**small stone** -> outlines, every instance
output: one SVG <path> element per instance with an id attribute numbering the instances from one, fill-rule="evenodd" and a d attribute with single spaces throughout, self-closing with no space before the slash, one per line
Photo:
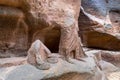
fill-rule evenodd
<path id="1" fill-rule="evenodd" d="M 36 68 L 42 70 L 46 70 L 50 69 L 50 64 L 44 63 L 43 64 L 37 65 L 36 64 Z"/>

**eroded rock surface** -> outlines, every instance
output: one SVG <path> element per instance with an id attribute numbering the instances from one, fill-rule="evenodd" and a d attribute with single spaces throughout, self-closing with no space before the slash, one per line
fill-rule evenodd
<path id="1" fill-rule="evenodd" d="M 0 55 L 1 53 L 0 57 L 10 57 L 10 54 L 14 54 L 19 56 L 23 54 L 20 53 L 26 53 L 23 51 L 26 51 L 28 47 L 27 45 L 28 41 L 28 36 L 27 38 L 28 32 L 28 27 L 24 20 L 25 17 L 23 12 L 21 10 L 14 8 L 4 6 L 0 6 L 0 36 L 1 34 L 0 41 Z M 4 54 L 9 54 L 9 56 L 4 56 Z"/>
<path id="2" fill-rule="evenodd" d="M 82 38 L 83 46 L 98 48 L 112 50 L 120 50 L 119 25 L 119 12 L 120 8 L 119 4 L 119 0 L 82 0 L 82 8 L 81 5 L 81 0 L 23 0 L 1 0 L 0 3 L 0 57 L 3 57 L 0 60 L 0 80 L 69 80 L 106 80 L 110 78 L 112 74 L 108 75 L 110 73 L 115 71 L 119 69 L 118 65 L 113 65 L 111 60 L 119 62 L 120 59 L 119 54 L 105 51 L 90 51 L 92 50 L 87 48 L 85 52 L 82 49 L 82 44 L 80 38 L 81 37 Z M 24 56 L 27 55 L 29 56 L 21 58 L 17 56 Z M 115 72 L 115 76 L 118 73 L 120 72 Z M 79 27 L 77 26 L 79 21 Z M 80 37 L 78 35 L 79 30 Z M 5 57 L 11 57 L 9 58 L 3 58 Z M 81 8 L 81 14 L 80 11 L 80 6 Z M 28 49 L 28 54 L 26 53 Z"/>
<path id="3" fill-rule="evenodd" d="M 35 27 L 34 26 L 31 32 L 34 32 L 33 30 L 35 29 L 35 33 L 33 33 L 32 37 L 35 38 L 39 39 L 43 38 L 42 39 L 41 41 L 46 45 L 46 37 L 43 35 L 37 37 L 37 34 L 43 34 L 38 32 L 42 32 L 44 30 L 51 30 L 55 28 L 59 29 L 60 31 L 59 49 L 59 53 L 65 57 L 65 55 L 67 55 L 66 57 L 68 60 L 67 56 L 69 57 L 72 52 L 74 53 L 72 54 L 78 57 L 80 56 L 83 57 L 84 57 L 84 54 L 82 50 L 80 45 L 80 41 L 78 35 L 78 23 L 77 19 L 78 20 L 80 5 L 80 0 L 74 1 L 73 0 L 69 1 L 53 0 L 49 1 L 49 0 L 42 1 L 44 0 L 39 1 L 39 0 L 35 2 L 33 1 L 27 2 L 29 7 L 34 7 L 29 9 L 31 10 L 28 10 L 30 15 L 29 18 L 31 18 L 28 23 L 32 21 L 30 21 L 31 19 L 38 22 L 34 22 L 36 23 L 31 25 L 37 26 Z M 43 30 L 41 31 L 36 31 L 36 29 L 39 30 Z M 48 40 L 47 43 L 49 40 L 48 38 Z M 51 36 L 50 38 L 52 38 Z M 35 7 L 37 8 L 34 8 Z M 59 34 L 58 35 L 59 37 Z M 54 43 L 53 44 L 54 46 Z"/>
<path id="4" fill-rule="evenodd" d="M 71 73 L 72 73 L 71 77 L 73 74 L 74 79 L 75 80 L 81 79 L 84 80 L 107 80 L 104 78 L 106 78 L 104 74 L 105 73 L 103 73 L 99 70 L 100 69 L 96 67 L 96 63 L 95 63 L 93 58 L 89 57 L 88 58 L 84 58 L 85 62 L 76 60 L 73 59 L 74 64 L 69 63 L 59 58 L 59 62 L 55 64 L 50 64 L 51 66 L 52 67 L 48 70 L 40 70 L 31 65 L 27 64 L 19 66 L 12 67 L 6 68 L 1 68 L 0 71 L 0 79 L 7 80 L 27 80 L 25 79 L 34 80 L 60 80 L 60 79 L 65 80 L 70 79 L 68 80 L 73 80 L 73 78 L 71 79 L 70 77 L 66 77 L 62 78 L 62 76 L 66 76 L 62 74 L 70 75 L 68 74 Z M 78 76 L 78 78 L 75 78 L 75 76 Z M 75 73 L 77 74 L 74 75 L 74 73 Z M 86 77 L 86 78 L 83 77 L 87 76 Z M 99 78 L 99 79 L 96 78 L 100 77 Z M 51 79 L 46 79 L 49 78 Z"/>
<path id="5" fill-rule="evenodd" d="M 79 19 L 79 27 L 80 31 L 79 33 L 82 39 L 82 41 L 84 45 L 85 46 L 89 47 L 105 49 L 112 50 L 118 50 L 118 51 L 120 50 L 120 46 L 119 31 L 119 24 L 120 20 L 119 22 L 120 16 L 119 18 L 120 5 L 119 7 L 120 1 L 118 0 L 114 0 L 116 1 L 110 0 L 82 0 L 82 4 L 81 13 Z"/>
<path id="6" fill-rule="evenodd" d="M 7 35 L 5 39 L 11 41 L 7 41 L 1 42 L 1 46 L 9 47 L 9 43 L 11 48 L 11 45 L 13 49 L 17 48 L 19 50 L 26 50 L 30 47 L 31 43 L 37 39 L 39 39 L 53 52 L 58 52 L 59 50 L 60 54 L 61 54 L 65 55 L 72 52 L 75 52 L 75 55 L 84 56 L 84 54 L 82 50 L 77 48 L 80 48 L 79 43 L 80 45 L 78 34 L 79 29 L 78 28 L 78 18 L 80 10 L 81 3 L 80 0 L 73 1 L 73 0 L 68 1 L 60 0 L 19 0 L 14 0 L 10 2 L 11 1 L 5 0 L 0 1 L 1 6 L 3 6 L 7 7 L 7 11 L 6 8 L 1 9 L 4 13 L 4 9 L 6 12 L 11 11 L 11 14 L 11 15 L 6 14 L 2 13 L 1 16 L 2 18 L 4 14 L 8 16 L 8 20 L 6 17 L 6 19 L 1 21 L 6 22 L 7 20 L 11 23 L 8 23 L 8 28 L 12 29 L 11 26 L 14 27 L 15 29 L 14 33 L 12 34 L 10 33 L 11 35 L 15 38 L 10 38 L 14 40 L 14 41 L 10 40 L 9 37 Z M 15 15 L 19 17 L 16 19 L 12 14 L 16 14 L 18 8 L 20 14 L 20 11 L 22 15 L 18 14 Z M 2 23 L 1 27 L 6 26 L 5 23 Z M 9 21 L 9 18 L 13 19 L 15 21 Z M 6 34 L 8 35 L 9 33 L 3 32 L 5 33 L 4 37 Z M 9 48 L 8 50 L 4 50 L 5 52 L 9 51 Z M 81 52 L 81 54 L 78 54 L 78 52 Z M 10 30 L 8 30 L 7 32 L 12 31 Z M 10 10 L 15 8 L 15 10 Z M 11 24 L 13 23 L 11 22 L 14 22 L 12 26 Z M 4 29 L 3 27 L 2 31 Z M 3 41 L 2 38 L 1 41 Z M 19 28 L 20 26 L 20 30 Z M 1 35 L 3 35 L 2 33 Z M 3 50 L 2 48 L 1 50 Z M 9 8 L 10 6 L 10 9 Z M 17 39 L 19 40 L 16 40 Z M 21 49 L 22 48 L 24 49 Z"/>

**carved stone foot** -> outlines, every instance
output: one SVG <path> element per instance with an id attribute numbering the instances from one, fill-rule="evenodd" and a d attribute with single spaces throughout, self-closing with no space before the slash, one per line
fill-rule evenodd
<path id="1" fill-rule="evenodd" d="M 54 64 L 58 62 L 58 59 L 56 58 L 49 58 L 48 57 L 47 62 Z"/>
<path id="2" fill-rule="evenodd" d="M 69 63 L 74 64 L 74 62 L 70 59 L 72 58 L 66 58 L 68 57 L 61 56 L 61 60 L 62 59 L 68 62 Z"/>
<path id="3" fill-rule="evenodd" d="M 50 69 L 50 64 L 44 63 L 43 64 L 37 65 L 36 64 L 36 68 L 42 70 L 46 70 Z"/>
<path id="4" fill-rule="evenodd" d="M 74 64 L 74 62 L 69 58 L 68 58 L 65 60 L 69 63 Z"/>

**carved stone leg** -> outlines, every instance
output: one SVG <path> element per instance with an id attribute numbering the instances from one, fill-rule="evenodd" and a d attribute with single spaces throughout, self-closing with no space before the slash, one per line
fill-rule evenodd
<path id="1" fill-rule="evenodd" d="M 78 45 L 75 50 L 75 59 L 80 59 L 81 55 L 80 57 L 80 51 Z"/>
<path id="2" fill-rule="evenodd" d="M 81 57 L 85 57 L 86 55 L 82 48 L 81 43 L 79 46 L 79 53 Z"/>
<path id="3" fill-rule="evenodd" d="M 50 64 L 46 63 L 48 56 L 49 55 L 52 53 L 48 50 L 50 49 L 46 49 L 48 48 L 39 40 L 37 40 L 34 42 L 33 43 L 28 51 L 28 60 L 27 58 L 28 63 L 33 64 L 31 65 L 37 66 L 35 67 L 41 70 L 48 70 L 50 68 Z"/>
<path id="4" fill-rule="evenodd" d="M 71 60 L 70 62 L 70 57 L 74 57 L 73 58 L 81 60 L 80 59 L 80 58 L 85 56 L 84 52 L 83 51 L 81 46 L 80 41 L 76 28 L 73 26 L 69 27 L 66 27 L 61 29 L 61 35 L 59 48 L 59 52 L 64 58 L 65 56 L 65 60 L 71 63 L 73 62 Z M 72 56 L 71 55 L 72 52 Z"/>
<path id="5" fill-rule="evenodd" d="M 70 50 L 68 48 L 65 52 L 65 60 L 70 63 L 73 64 L 73 63 L 70 58 Z"/>

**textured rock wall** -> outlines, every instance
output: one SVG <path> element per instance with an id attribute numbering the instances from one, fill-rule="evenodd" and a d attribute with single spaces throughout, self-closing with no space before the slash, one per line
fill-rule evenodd
<path id="1" fill-rule="evenodd" d="M 113 28 L 113 32 L 114 34 L 119 33 L 120 33 L 120 10 L 111 10 L 110 13 L 110 17 L 112 24 L 114 27 Z"/>
<path id="2" fill-rule="evenodd" d="M 71 41 L 76 41 L 73 39 L 76 39 L 77 41 L 78 35 L 77 33 L 78 29 L 78 18 L 80 10 L 80 0 L 75 1 L 73 0 L 68 1 L 60 0 L 11 0 L 13 1 L 5 0 L 1 0 L 0 3 L 0 4 L 3 9 L 1 8 L 2 14 L 1 12 L 1 17 L 6 17 L 3 15 L 5 15 L 8 17 L 1 21 L 2 23 L 1 27 L 6 26 L 10 29 L 7 29 L 6 32 L 2 31 L 5 33 L 4 35 L 8 41 L 5 40 L 4 43 L 1 42 L 1 46 L 5 46 L 11 43 L 10 42 L 10 41 L 13 42 L 14 46 L 13 50 L 14 49 L 25 50 L 29 48 L 32 42 L 36 40 L 36 39 L 40 39 L 52 52 L 58 52 L 59 50 L 59 43 L 63 43 L 60 45 L 64 45 L 64 41 L 62 41 L 62 38 L 70 39 L 70 36 L 71 34 L 73 28 L 75 33 L 71 35 L 74 36 L 76 37 L 72 37 L 70 41 L 68 40 L 68 44 L 72 42 Z M 7 35 L 5 34 L 10 35 L 8 34 L 12 35 L 11 39 L 15 40 L 14 41 L 10 40 L 9 36 L 5 36 Z M 12 13 L 10 14 L 4 14 L 4 11 L 8 12 L 6 13 Z M 14 31 L 10 32 L 10 30 L 11 28 Z M 8 25 L 6 25 L 6 22 L 8 22 Z M 65 35 L 65 36 L 61 36 L 61 34 L 64 35 Z M 69 45 L 73 45 L 75 44 L 71 44 Z M 5 43 L 7 43 L 8 44 L 3 44 Z M 68 27 L 68 33 L 67 30 Z M 66 35 L 66 31 L 67 33 L 67 35 Z M 0 40 L 3 41 L 3 39 Z M 4 51 L 7 52 L 7 50 Z M 16 14 L 19 13 L 21 14 Z M 64 32 L 61 31 L 63 30 Z M 17 19 L 16 17 L 17 15 Z M 69 29 L 70 27 L 71 29 Z M 3 35 L 2 33 L 1 35 Z M 12 28 L 13 27 L 15 28 Z M 69 31 L 70 30 L 70 33 Z M 15 38 L 12 38 L 13 37 Z M 1 49 L 2 51 L 2 48 Z"/>
<path id="3" fill-rule="evenodd" d="M 21 1 L 24 1 L 22 0 L 10 0 L 12 1 L 8 0 L 1 0 L 0 3 L 0 5 L 10 6 L 15 7 L 20 7 L 21 5 Z"/>
<path id="4" fill-rule="evenodd" d="M 79 33 L 82 39 L 82 41 L 84 45 L 85 46 L 89 47 L 105 49 L 112 50 L 120 50 L 120 46 L 119 33 L 119 21 L 120 23 L 119 8 L 120 8 L 119 5 L 120 1 L 118 0 L 112 1 L 114 0 L 82 0 L 82 4 L 81 13 L 79 19 L 79 27 L 80 31 Z"/>
<path id="5" fill-rule="evenodd" d="M 28 47 L 27 42 L 28 44 L 28 27 L 24 20 L 25 17 L 23 12 L 20 10 L 19 9 L 5 6 L 0 6 L 0 37 L 1 35 L 0 40 L 0 45 L 1 53 L 8 54 L 13 53 L 17 53 L 19 56 L 21 51 L 22 52 L 25 51 Z M 1 56 L 2 58 L 2 55 Z"/>
<path id="6" fill-rule="evenodd" d="M 101 59 L 107 58 L 106 60 L 110 61 L 111 59 L 116 61 L 120 61 L 119 54 L 113 54 L 106 52 L 100 52 L 97 54 L 93 51 L 89 51 L 84 53 L 82 49 L 80 39 L 78 36 L 78 31 L 81 38 L 82 38 L 83 46 L 98 48 L 113 50 L 120 50 L 119 29 L 119 0 L 82 0 L 82 8 L 80 0 L 1 0 L 0 3 L 0 56 L 4 59 L 0 59 L 0 73 L 0 80 L 27 80 L 25 79 L 36 80 L 50 80 L 93 80 L 107 80 L 105 75 L 111 71 L 117 70 L 117 67 Z M 25 58 L 12 58 L 15 56 L 21 56 L 25 55 L 28 49 L 28 56 Z M 54 54 L 53 52 L 57 52 L 59 54 Z M 3 58 L 4 57 L 13 57 L 11 58 Z M 80 6 L 81 8 L 81 14 L 80 11 Z M 80 23 L 78 27 L 78 22 Z M 79 16 L 79 20 L 78 19 Z"/>

